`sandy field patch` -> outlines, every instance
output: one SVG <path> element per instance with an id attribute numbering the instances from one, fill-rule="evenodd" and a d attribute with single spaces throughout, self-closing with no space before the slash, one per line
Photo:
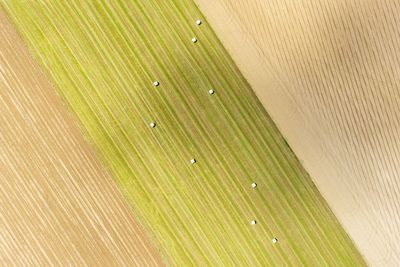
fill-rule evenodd
<path id="1" fill-rule="evenodd" d="M 112 180 L 99 163 L 92 149 L 85 141 L 73 118 L 62 103 L 55 90 L 32 59 L 22 41 L 4 14 L 0 11 L 0 178 L 0 261 L 2 266 L 125 266 L 158 266 L 163 264 L 159 254 L 150 243 L 144 232 L 137 225 L 128 206 Z"/>
<path id="2" fill-rule="evenodd" d="M 268 111 L 341 222 L 361 252 L 372 266 L 398 266 L 400 262 L 400 235 L 399 188 L 400 158 L 399 121 L 400 116 L 399 99 L 400 40 L 399 36 L 400 22 L 398 18 L 400 7 L 397 1 L 362 0 L 340 1 L 320 0 L 316 1 L 246 0 L 195 0 Z"/>
<path id="3" fill-rule="evenodd" d="M 78 118 L 89 139 L 129 202 L 138 221 L 151 231 L 165 253 L 179 266 L 365 266 L 365 262 L 300 163 L 294 155 L 253 91 L 193 1 L 79 1 L 18 2 L 0 0 L 1 4 L 9 15 L 37 59 L 52 79 L 58 92 Z"/>

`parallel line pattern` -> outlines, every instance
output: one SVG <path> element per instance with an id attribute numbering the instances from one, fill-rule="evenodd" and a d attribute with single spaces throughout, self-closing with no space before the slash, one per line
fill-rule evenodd
<path id="1" fill-rule="evenodd" d="M 297 266 L 301 265 L 326 266 L 361 266 L 364 262 L 314 186 L 309 177 L 290 150 L 253 92 L 230 58 L 194 3 L 190 1 L 57 1 L 41 3 L 1 2 L 56 85 L 65 100 L 78 117 L 90 141 L 94 144 L 132 206 L 138 219 L 158 243 L 165 254 L 178 266 L 202 265 L 219 266 Z M 194 21 L 200 18 L 205 22 L 199 28 Z M 259 185 L 255 191 L 250 186 L 255 179 Z M 280 242 L 274 245 L 271 241 L 276 235 Z M 191 157 L 199 160 L 195 165 L 190 164 Z M 154 79 L 161 83 L 157 88 L 153 86 Z M 255 226 L 249 225 L 252 219 L 258 220 Z M 209 88 L 215 89 L 215 94 L 209 95 Z M 148 126 L 152 122 L 157 123 L 155 129 Z M 199 40 L 194 44 L 191 40 L 194 36 Z"/>
<path id="2" fill-rule="evenodd" d="M 341 0 L 337 1 L 321 0 L 314 1 L 274 0 L 196 0 L 239 67 L 243 72 L 267 110 L 302 162 L 336 215 L 369 263 L 374 266 L 398 266 L 400 262 L 400 183 L 400 136 L 399 82 L 400 74 L 400 37 L 399 1 L 390 0 Z"/>
<path id="3" fill-rule="evenodd" d="M 131 210 L 114 182 L 99 161 L 92 148 L 86 143 L 75 118 L 70 114 L 53 87 L 43 74 L 14 27 L 10 23 L 4 12 L 0 9 L 0 180 L 0 262 L 2 266 L 164 266 L 162 258 L 143 231 L 134 220 Z"/>

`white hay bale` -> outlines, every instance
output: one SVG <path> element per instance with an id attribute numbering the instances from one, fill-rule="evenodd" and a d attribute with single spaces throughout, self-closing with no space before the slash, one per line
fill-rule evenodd
<path id="1" fill-rule="evenodd" d="M 250 223 L 252 225 L 256 225 L 257 223 L 257 221 L 255 220 L 251 220 Z"/>
<path id="2" fill-rule="evenodd" d="M 253 182 L 251 185 L 251 186 L 254 190 L 257 186 L 257 183 Z"/>
<path id="3" fill-rule="evenodd" d="M 211 89 L 208 91 L 210 95 L 211 95 L 215 94 L 215 90 Z"/>
<path id="4" fill-rule="evenodd" d="M 193 159 L 190 160 L 191 165 L 192 164 L 194 164 L 198 161 L 197 160 L 193 158 Z"/>
<path id="5" fill-rule="evenodd" d="M 199 27 L 202 23 L 202 22 L 199 18 L 197 21 L 196 19 L 196 23 Z"/>
<path id="6" fill-rule="evenodd" d="M 159 81 L 154 81 L 153 84 L 155 87 L 159 86 L 160 85 Z"/>
<path id="7" fill-rule="evenodd" d="M 193 37 L 192 40 L 193 43 L 197 43 L 198 41 L 199 40 L 195 37 Z"/>
<path id="8" fill-rule="evenodd" d="M 151 122 L 150 125 L 151 128 L 155 128 L 156 127 L 156 123 L 155 122 Z"/>
<path id="9" fill-rule="evenodd" d="M 274 237 L 272 240 L 273 245 L 274 244 L 278 243 L 278 239 Z"/>

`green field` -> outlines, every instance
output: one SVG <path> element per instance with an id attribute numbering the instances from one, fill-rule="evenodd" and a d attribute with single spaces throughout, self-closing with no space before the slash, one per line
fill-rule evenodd
<path id="1" fill-rule="evenodd" d="M 138 221 L 146 230 L 169 264 L 179 266 L 365 266 L 364 261 L 301 165 L 285 142 L 275 125 L 195 4 L 189 0 L 95 1 L 26 1 L 0 0 L 3 6 L 71 111 L 75 113 L 88 140 L 95 148 L 129 202 Z M 200 18 L 204 23 L 199 26 L 194 22 Z M 161 83 L 158 87 L 152 86 L 155 79 Z M 270 242 L 275 236 L 280 241 L 276 244 Z M 251 182 L 257 182 L 257 188 L 251 189 Z M 194 37 L 198 38 L 197 44 L 190 41 Z M 211 88 L 216 91 L 212 96 L 208 92 Z M 196 164 L 189 163 L 193 157 L 197 160 Z M 157 123 L 155 128 L 150 127 L 151 122 Z M 255 218 L 257 225 L 249 224 Z"/>

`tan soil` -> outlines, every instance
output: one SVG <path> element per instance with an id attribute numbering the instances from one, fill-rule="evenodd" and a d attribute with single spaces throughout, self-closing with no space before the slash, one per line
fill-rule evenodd
<path id="1" fill-rule="evenodd" d="M 400 92 L 399 88 L 400 74 L 400 6 L 396 0 L 336 0 L 299 1 L 265 0 L 195 0 L 198 4 L 243 73 L 305 167 L 310 173 L 319 189 L 361 252 L 372 266 L 400 266 L 400 107 Z"/>
<path id="2" fill-rule="evenodd" d="M 159 254 L 150 243 L 144 232 L 137 225 L 128 206 L 112 180 L 100 164 L 91 148 L 85 141 L 75 122 L 38 66 L 32 59 L 22 41 L 0 9 L 0 261 L 2 266 L 52 266 L 56 265 L 91 266 L 152 266 L 163 265 Z"/>

